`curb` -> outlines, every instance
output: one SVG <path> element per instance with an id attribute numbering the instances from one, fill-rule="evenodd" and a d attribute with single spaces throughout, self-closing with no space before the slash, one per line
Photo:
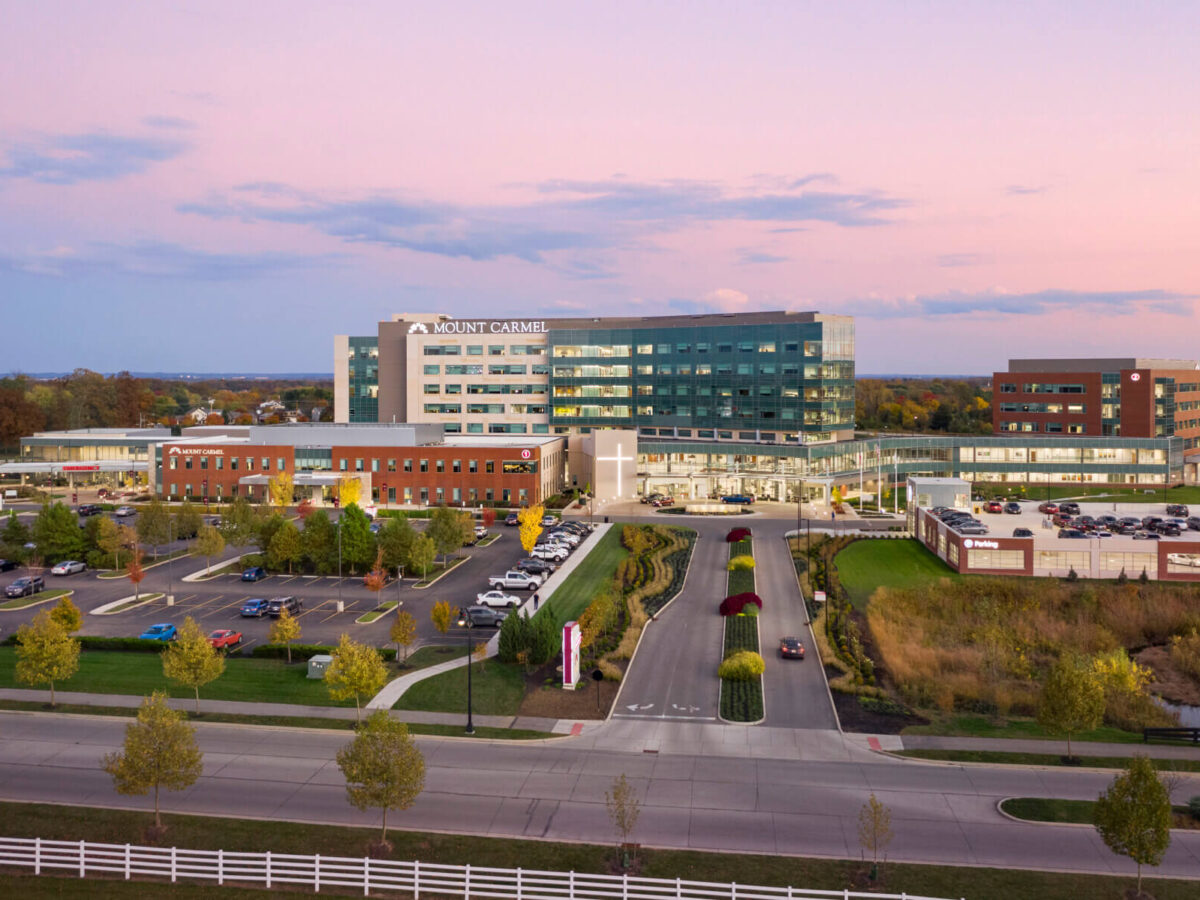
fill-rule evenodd
<path id="1" fill-rule="evenodd" d="M 164 598 L 167 594 L 164 592 L 150 592 L 146 597 L 135 604 L 115 612 L 109 611 L 109 608 L 118 606 L 123 604 L 130 600 L 135 598 L 131 596 L 119 599 L 103 605 L 89 612 L 88 615 L 98 615 L 102 616 L 117 615 L 134 610 L 157 600 Z"/>
<path id="2" fill-rule="evenodd" d="M 217 574 L 222 569 L 238 561 L 247 556 L 256 554 L 250 553 L 243 553 L 233 557 L 222 560 L 214 566 L 212 565 L 183 577 L 179 580 L 184 583 L 192 583 L 205 581 Z"/>
<path id="3" fill-rule="evenodd" d="M 460 568 L 473 558 L 469 553 L 466 557 L 457 557 L 454 565 L 446 569 L 431 581 L 425 584 L 413 584 L 410 589 L 421 590 L 430 588 L 443 578 Z"/>
<path id="4" fill-rule="evenodd" d="M 64 593 L 48 597 L 17 607 L 6 609 L 0 609 L 0 613 L 12 613 L 23 612 L 43 605 L 47 603 L 59 601 L 63 599 L 72 597 L 75 593 L 75 589 L 66 589 Z"/>

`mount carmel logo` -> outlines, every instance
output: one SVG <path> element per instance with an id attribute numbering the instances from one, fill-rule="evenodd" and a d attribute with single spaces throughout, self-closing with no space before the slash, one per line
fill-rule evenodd
<path id="1" fill-rule="evenodd" d="M 425 323 L 418 322 L 411 325 L 408 331 L 409 334 L 419 333 L 428 334 L 428 328 Z"/>

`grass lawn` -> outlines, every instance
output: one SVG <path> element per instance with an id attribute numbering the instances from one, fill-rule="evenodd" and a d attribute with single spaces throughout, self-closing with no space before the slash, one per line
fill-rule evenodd
<path id="1" fill-rule="evenodd" d="M 392 600 L 388 600 L 380 603 L 376 608 L 361 615 L 356 619 L 356 623 L 363 624 L 368 624 L 373 623 L 396 607 L 398 601 Z"/>
<path id="2" fill-rule="evenodd" d="M 1061 755 L 995 751 L 920 749 L 906 750 L 899 755 L 922 759 L 961 762 L 1039 766 L 1063 766 Z M 1162 771 L 1189 772 L 1200 772 L 1200 759 L 1153 759 L 1156 768 Z M 1084 767 L 1095 768 L 1124 769 L 1128 764 L 1128 757 L 1079 756 Z"/>
<path id="3" fill-rule="evenodd" d="M 603 584 L 612 578 L 619 563 L 630 554 L 621 544 L 622 523 L 617 523 L 606 532 L 595 547 L 567 578 L 544 605 L 541 610 L 550 609 L 559 624 L 578 619 Z"/>
<path id="4" fill-rule="evenodd" d="M 1134 488 L 1105 487 L 1051 486 L 1047 497 L 1047 487 L 1029 487 L 1023 495 L 1018 488 L 1005 492 L 1033 501 L 1072 499 L 1082 502 L 1167 503 L 1200 504 L 1200 486 L 1187 485 L 1180 487 L 1172 487 L 1166 492 L 1160 487 L 1152 489 L 1152 493 L 1145 493 L 1149 488 L 1138 487 Z"/>
<path id="5" fill-rule="evenodd" d="M 306 677 L 306 663 L 288 664 L 281 660 L 229 657 L 223 675 L 200 690 L 201 699 L 303 704 L 319 706 L 354 706 L 353 700 L 337 703 L 331 700 L 322 681 Z M 158 653 L 91 650 L 80 653 L 78 672 L 68 680 L 56 683 L 56 690 L 120 694 L 147 695 L 156 690 L 163 690 L 173 697 L 191 698 L 195 695 L 191 689 L 174 685 L 163 676 L 161 659 Z M 0 688 L 28 688 L 15 680 L 15 647 L 0 647 Z"/>
<path id="6" fill-rule="evenodd" d="M 458 644 L 453 645 L 432 645 L 424 646 L 410 653 L 404 665 L 406 670 L 423 668 L 462 657 L 467 653 L 467 648 Z"/>
<path id="7" fill-rule="evenodd" d="M 481 715 L 516 715 L 525 693 L 523 672 L 519 666 L 505 664 L 491 658 L 481 667 L 475 662 L 472 677 L 472 711 Z M 408 689 L 393 708 L 407 710 L 467 713 L 467 673 L 465 668 L 457 668 L 418 682 Z"/>
<path id="8" fill-rule="evenodd" d="M 839 576 L 855 609 L 864 611 L 871 595 L 881 584 L 902 589 L 941 579 L 961 580 L 962 576 L 950 569 L 915 540 L 895 540 L 876 539 L 854 541 L 834 558 Z"/>
<path id="9" fill-rule="evenodd" d="M 1002 802 L 1001 807 L 1003 811 L 1014 817 L 1031 821 L 1056 823 L 1093 824 L 1093 813 L 1096 805 L 1095 801 L 1068 800 L 1052 798 L 1011 798 Z M 1177 805 L 1172 807 L 1173 819 L 1172 827 L 1192 830 L 1200 827 L 1200 821 L 1192 817 L 1187 806 Z"/>
<path id="10" fill-rule="evenodd" d="M 887 863 L 879 890 L 978 900 L 1060 900 L 1064 897 L 1116 897 L 1133 884 L 1133 878 L 1013 870 Z M 784 887 L 788 885 L 836 891 L 855 887 L 854 877 L 866 868 L 861 862 L 776 855 L 642 849 L 639 854 L 642 876 Z M 388 835 L 394 846 L 390 858 L 434 863 L 505 867 L 518 864 L 527 869 L 610 874 L 613 850 L 611 845 L 504 839 L 393 830 Z M 335 856 L 362 856 L 378 830 L 272 821 L 268 829 L 259 821 L 165 814 L 165 844 L 191 848 L 249 852 L 272 851 Z M 151 816 L 145 812 L 4 802 L 0 806 L 8 836 L 66 840 L 88 840 L 112 843 L 139 842 Z M 6 874 L 15 895 L 32 898 L 131 898 L 148 896 L 149 884 L 102 879 Z M 153 895 L 184 898 L 266 897 L 266 893 L 212 885 L 154 884 Z M 1196 895 L 1195 881 L 1149 879 L 1148 886 L 1158 900 L 1189 900 Z"/>
<path id="11" fill-rule="evenodd" d="M 71 592 L 70 589 L 47 589 L 40 592 L 24 597 L 9 599 L 0 604 L 0 610 L 9 610 L 22 609 L 54 599 Z"/>
<path id="12" fill-rule="evenodd" d="M 910 726 L 901 733 L 908 735 L 929 735 L 1024 739 L 1042 739 L 1062 741 L 1065 754 L 1065 736 L 1048 733 L 1032 718 L 1015 718 L 997 721 L 986 716 L 974 715 L 956 715 L 941 719 L 935 719 L 928 725 Z M 1072 742 L 1084 741 L 1120 743 L 1142 743 L 1142 734 L 1130 732 L 1107 726 L 1103 726 L 1094 730 L 1072 735 Z"/>

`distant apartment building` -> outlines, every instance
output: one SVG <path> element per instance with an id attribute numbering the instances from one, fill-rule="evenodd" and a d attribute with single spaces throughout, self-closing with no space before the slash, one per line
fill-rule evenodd
<path id="1" fill-rule="evenodd" d="M 1178 359 L 1118 358 L 1110 359 L 1010 359 L 1007 371 L 993 373 L 993 432 L 998 435 L 1031 434 L 1100 437 L 1151 438 L 1180 438 L 1184 452 L 1200 449 L 1200 361 Z"/>

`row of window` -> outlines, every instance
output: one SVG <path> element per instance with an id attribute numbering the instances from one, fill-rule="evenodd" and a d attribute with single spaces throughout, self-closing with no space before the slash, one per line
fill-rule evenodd
<path id="1" fill-rule="evenodd" d="M 1029 413 L 1062 414 L 1064 410 L 1064 403 L 1003 403 L 998 407 L 1001 413 Z M 1065 405 L 1066 414 L 1077 415 L 1086 414 L 1086 404 L 1078 403 L 1070 403 Z M 1112 405 L 1104 405 L 1105 417 L 1112 417 Z"/>
<path id="2" fill-rule="evenodd" d="M 777 411 L 772 409 L 740 408 L 730 405 L 708 407 L 637 405 L 635 410 L 638 417 L 707 417 L 749 419 L 777 419 L 787 421 L 798 421 L 801 417 L 796 409 L 785 409 Z M 553 409 L 553 415 L 558 418 L 630 418 L 630 407 L 622 404 L 608 405 L 556 405 Z M 813 410 L 803 412 L 803 422 L 807 425 L 822 425 L 836 420 L 836 414 L 827 411 Z"/>
<path id="3" fill-rule="evenodd" d="M 506 405 L 502 403 L 491 404 L 479 403 L 467 403 L 465 412 L 472 415 L 501 415 L 506 413 Z M 458 415 L 463 413 L 463 404 L 451 403 L 426 403 L 423 407 L 424 412 L 428 414 Z M 507 412 L 517 415 L 546 415 L 548 406 L 540 404 L 507 404 Z"/>
<path id="4" fill-rule="evenodd" d="M 546 384 L 467 384 L 465 393 L 469 395 L 483 395 L 487 394 L 496 395 L 504 394 L 521 395 L 545 395 L 548 389 Z M 440 384 L 436 383 L 424 383 L 423 388 L 424 395 L 436 395 L 441 393 L 458 395 L 464 393 L 463 385 L 459 383 Z"/>
<path id="5" fill-rule="evenodd" d="M 181 459 L 177 456 L 169 456 L 168 463 L 168 469 L 173 470 L 180 469 L 189 470 L 196 468 L 203 470 L 209 469 L 209 459 L 215 460 L 213 467 L 216 471 L 225 470 L 225 458 L 222 454 L 215 456 L 185 456 L 182 461 L 183 465 L 179 465 Z M 271 457 L 234 457 L 230 456 L 229 461 L 229 470 L 234 471 L 239 471 L 239 462 L 243 463 L 241 471 L 255 471 L 256 459 L 259 463 L 261 472 L 271 471 Z M 285 471 L 285 461 L 284 457 L 277 457 L 276 462 L 276 471 Z"/>
<path id="6" fill-rule="evenodd" d="M 415 488 L 408 486 L 398 489 L 389 485 L 386 489 L 386 503 L 393 504 L 400 502 L 411 504 L 418 501 L 421 505 L 464 502 L 477 504 L 480 500 L 491 501 L 501 500 L 506 503 L 516 501 L 522 503 L 531 499 L 527 488 L 512 489 L 474 488 L 449 487 L 425 487 Z M 198 486 L 185 482 L 182 486 L 182 496 L 189 498 L 200 496 L 196 492 Z M 172 482 L 167 487 L 168 494 L 173 498 L 181 497 L 180 484 Z M 372 500 L 378 502 L 382 500 L 383 488 L 372 487 Z M 224 497 L 223 486 L 217 483 L 214 495 L 219 502 Z M 230 499 L 239 497 L 239 485 L 233 484 L 230 491 Z M 247 496 L 254 492 L 251 488 Z"/>
<path id="7" fill-rule="evenodd" d="M 1085 385 L 1079 384 L 1027 383 L 1023 383 L 1021 387 L 1021 393 L 1047 394 L 1081 394 L 1086 393 Z M 1017 393 L 1017 383 L 1002 383 L 999 387 L 999 393 Z"/>
<path id="8" fill-rule="evenodd" d="M 466 345 L 466 354 L 462 353 L 463 348 L 459 345 L 427 344 L 423 346 L 423 356 L 481 356 L 485 355 L 484 345 Z M 520 355 L 544 355 L 546 351 L 545 345 L 488 345 L 486 349 L 486 355 L 491 356 Z"/>
<path id="9" fill-rule="evenodd" d="M 1070 423 L 1050 422 L 1043 423 L 1035 422 L 1002 422 L 999 427 L 999 431 L 1011 433 L 1036 433 L 1041 432 L 1051 434 L 1061 433 L 1078 435 L 1087 433 L 1086 425 L 1082 423 Z"/>
<path id="10" fill-rule="evenodd" d="M 444 429 L 447 434 L 458 434 L 462 433 L 473 434 L 524 434 L 528 433 L 537 434 L 549 434 L 549 424 L 497 423 L 466 423 L 465 429 L 462 422 L 452 422 L 443 424 Z"/>
<path id="11" fill-rule="evenodd" d="M 555 345 L 552 355 L 557 358 L 584 357 L 627 357 L 631 355 L 631 345 L 564 345 Z M 641 344 L 636 345 L 636 355 L 651 355 L 690 354 L 694 349 L 697 354 L 710 353 L 715 345 L 710 342 L 698 342 L 694 345 L 686 342 L 675 343 Z M 742 341 L 735 344 L 738 353 L 776 353 L 779 345 L 776 341 Z M 804 341 L 803 354 L 809 357 L 821 357 L 821 341 Z M 801 341 L 787 341 L 782 343 L 782 353 L 800 353 Z M 714 347 L 716 353 L 733 353 L 735 346 L 734 342 L 717 342 Z"/>
<path id="12" fill-rule="evenodd" d="M 377 473 L 384 471 L 391 473 L 399 471 L 410 473 L 414 472 L 414 458 L 399 459 L 400 466 L 398 470 L 398 458 L 354 458 L 351 469 L 351 458 L 339 458 L 337 462 L 337 471 L 344 472 L 352 471 Z M 538 462 L 526 460 L 501 461 L 501 472 L 505 474 L 528 474 L 537 472 Z M 464 473 L 463 459 L 435 459 L 433 463 L 435 473 Z M 473 458 L 466 461 L 466 474 L 480 474 L 479 461 Z M 416 459 L 416 472 L 425 473 L 430 472 L 430 459 Z M 494 474 L 496 470 L 496 460 L 484 460 L 482 474 Z"/>

